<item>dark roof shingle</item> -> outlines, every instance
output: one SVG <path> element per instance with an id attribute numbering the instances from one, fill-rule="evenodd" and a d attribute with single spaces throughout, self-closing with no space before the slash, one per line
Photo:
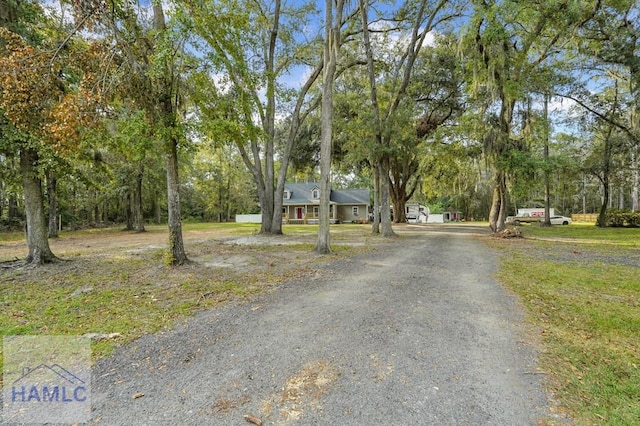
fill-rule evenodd
<path id="1" fill-rule="evenodd" d="M 287 183 L 284 190 L 289 190 L 291 194 L 289 199 L 284 199 L 283 202 L 285 205 L 300 204 L 319 204 L 319 200 L 313 198 L 312 190 L 321 188 L 318 183 Z M 364 204 L 368 205 L 370 202 L 370 189 L 344 189 L 342 190 L 332 190 L 330 197 L 331 202 L 339 204 Z"/>

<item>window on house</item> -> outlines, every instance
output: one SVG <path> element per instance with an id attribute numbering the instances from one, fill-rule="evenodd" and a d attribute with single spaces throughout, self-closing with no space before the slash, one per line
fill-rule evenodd
<path id="1" fill-rule="evenodd" d="M 352 210 L 353 216 L 358 216 L 359 210 L 357 206 L 353 206 L 355 207 L 352 207 Z"/>
<path id="2" fill-rule="evenodd" d="M 286 199 L 290 199 L 291 197 L 291 191 L 287 190 L 284 191 L 284 197 L 282 198 Z"/>
<path id="3" fill-rule="evenodd" d="M 314 206 L 313 209 L 313 217 L 315 218 L 319 217 L 319 208 L 318 206 Z"/>
<path id="4" fill-rule="evenodd" d="M 313 189 L 312 192 L 312 198 L 315 199 L 319 199 L 319 189 Z"/>

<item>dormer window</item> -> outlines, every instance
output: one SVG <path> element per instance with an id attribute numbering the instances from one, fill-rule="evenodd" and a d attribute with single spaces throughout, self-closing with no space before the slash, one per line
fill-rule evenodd
<path id="1" fill-rule="evenodd" d="M 291 197 L 291 191 L 287 190 L 284 191 L 284 197 L 282 198 L 286 199 L 290 199 Z"/>
<path id="2" fill-rule="evenodd" d="M 319 199 L 320 197 L 320 193 L 318 188 L 314 188 L 312 191 L 312 198 L 315 199 Z"/>

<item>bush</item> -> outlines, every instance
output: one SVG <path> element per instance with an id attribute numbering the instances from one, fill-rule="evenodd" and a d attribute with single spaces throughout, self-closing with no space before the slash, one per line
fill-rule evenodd
<path id="1" fill-rule="evenodd" d="M 622 210 L 615 209 L 611 209 L 606 212 L 606 219 L 605 219 L 607 227 L 636 227 L 640 226 L 640 212 L 633 212 Z"/>
<path id="2" fill-rule="evenodd" d="M 24 221 L 19 218 L 0 218 L 0 231 L 19 231 L 24 229 Z"/>
<path id="3" fill-rule="evenodd" d="M 640 212 L 630 212 L 626 214 L 626 218 L 627 226 L 632 227 L 636 227 L 640 226 Z"/>

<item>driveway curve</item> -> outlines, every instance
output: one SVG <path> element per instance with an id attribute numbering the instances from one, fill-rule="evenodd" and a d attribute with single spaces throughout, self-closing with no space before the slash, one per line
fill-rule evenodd
<path id="1" fill-rule="evenodd" d="M 487 236 L 481 228 L 461 227 L 406 226 L 401 237 L 381 244 L 375 252 L 321 265 L 313 277 L 283 284 L 275 291 L 208 311 L 185 321 L 171 331 L 145 336 L 95 365 L 92 381 L 93 416 L 95 423 L 109 425 L 238 425 L 261 422 L 265 425 L 536 425 L 551 417 L 550 402 L 537 369 L 535 349 L 529 345 L 517 300 L 494 280 L 498 256 L 482 242 Z"/>

